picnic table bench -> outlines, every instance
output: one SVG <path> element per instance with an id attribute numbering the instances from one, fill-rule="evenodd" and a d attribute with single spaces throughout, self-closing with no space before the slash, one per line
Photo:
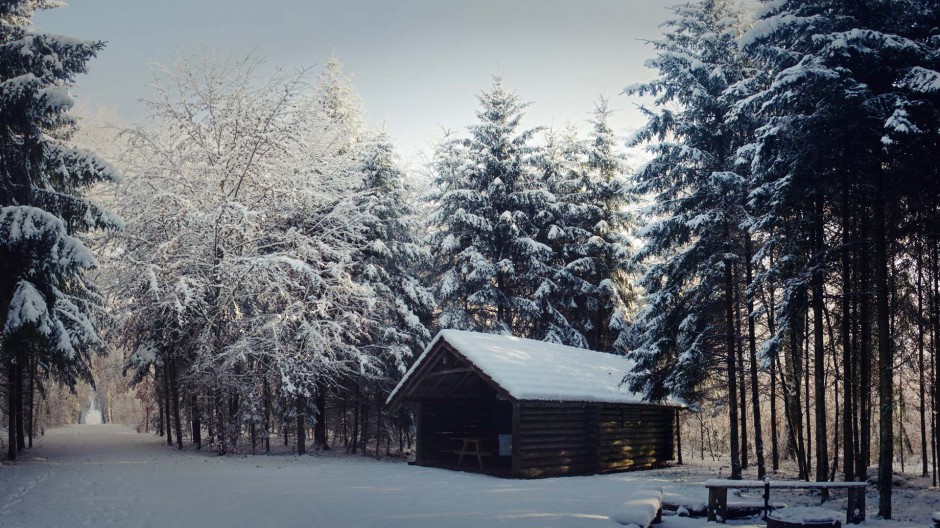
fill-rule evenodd
<path id="1" fill-rule="evenodd" d="M 713 522 L 724 523 L 727 518 L 727 495 L 728 489 L 764 489 L 765 516 L 769 507 L 769 496 L 771 488 L 782 489 L 848 489 L 848 499 L 846 520 L 847 524 L 861 524 L 865 519 L 865 494 L 867 486 L 867 482 L 819 482 L 756 480 L 741 480 L 709 479 L 704 484 L 709 489 L 707 511 L 708 521 Z"/>

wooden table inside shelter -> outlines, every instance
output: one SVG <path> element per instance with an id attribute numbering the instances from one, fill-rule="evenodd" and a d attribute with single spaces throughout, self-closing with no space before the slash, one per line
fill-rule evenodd
<path id="1" fill-rule="evenodd" d="M 457 467 L 459 467 L 462 463 L 464 456 L 474 456 L 478 459 L 479 470 L 483 469 L 482 457 L 488 457 L 494 454 L 491 452 L 482 451 L 481 447 L 483 439 L 482 437 L 454 437 L 453 440 L 459 441 L 463 442 L 461 448 L 453 451 L 458 457 Z"/>

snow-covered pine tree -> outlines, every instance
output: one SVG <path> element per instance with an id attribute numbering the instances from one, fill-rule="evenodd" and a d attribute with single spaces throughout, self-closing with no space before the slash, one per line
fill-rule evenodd
<path id="1" fill-rule="evenodd" d="M 737 48 L 734 12 L 721 0 L 706 0 L 674 7 L 675 16 L 664 25 L 669 29 L 663 39 L 653 43 L 658 53 L 648 64 L 659 71 L 658 79 L 627 89 L 627 93 L 654 96 L 657 108 L 644 109 L 649 121 L 635 136 L 631 143 L 655 142 L 649 148 L 655 157 L 637 173 L 636 193 L 652 195 L 651 221 L 639 232 L 646 242 L 634 258 L 646 267 L 639 282 L 646 291 L 646 305 L 636 319 L 633 357 L 638 365 L 628 382 L 654 400 L 673 395 L 691 402 L 701 400 L 710 378 L 725 376 L 731 438 L 731 478 L 741 478 L 737 399 L 737 370 L 736 288 L 741 266 L 739 246 L 746 180 L 736 172 L 735 161 L 741 133 L 726 121 L 732 107 L 724 92 L 744 75 Z"/>
<path id="2" fill-rule="evenodd" d="M 431 256 L 419 240 L 419 228 L 413 190 L 409 188 L 405 173 L 399 168 L 391 140 L 384 132 L 375 132 L 358 146 L 365 195 L 363 207 L 369 214 L 366 220 L 367 243 L 359 260 L 362 267 L 360 281 L 371 286 L 374 293 L 374 326 L 368 347 L 377 350 L 375 355 L 386 358 L 389 379 L 396 379 L 405 372 L 412 358 L 423 350 L 431 336 L 427 327 L 434 307 L 433 295 L 422 283 L 417 274 L 427 267 Z"/>
<path id="3" fill-rule="evenodd" d="M 554 199 L 550 193 L 536 184 L 532 156 L 536 149 L 529 143 L 536 130 L 519 130 L 524 108 L 517 95 L 506 90 L 500 78 L 496 78 L 492 87 L 479 95 L 481 106 L 477 113 L 479 122 L 470 127 L 470 138 L 456 144 L 445 143 L 436 162 L 435 181 L 438 191 L 435 213 L 431 216 L 432 252 L 436 260 L 434 288 L 440 310 L 438 324 L 444 328 L 460 328 L 529 336 L 541 313 L 533 297 L 550 269 L 551 249 L 535 240 L 537 229 L 533 223 L 539 212 L 545 210 Z"/>
<path id="4" fill-rule="evenodd" d="M 96 261 L 80 236 L 92 230 L 119 228 L 121 221 L 82 195 L 94 183 L 119 179 L 113 167 L 93 154 L 67 145 L 67 140 L 76 123 L 68 112 L 73 103 L 68 90 L 77 75 L 86 72 L 86 63 L 104 47 L 102 42 L 87 41 L 35 31 L 32 20 L 36 10 L 59 6 L 56 2 L 33 0 L 9 0 L 0 5 L 0 169 L 0 358 L 7 375 L 6 387 L 9 423 L 8 458 L 16 459 L 17 449 L 23 447 L 24 378 L 34 379 L 36 365 L 46 365 L 51 373 L 71 387 L 80 379 L 89 380 L 89 354 L 103 346 L 94 325 L 95 314 L 103 303 L 84 274 Z"/>
<path id="5" fill-rule="evenodd" d="M 625 208 L 630 199 L 626 186 L 627 161 L 625 155 L 618 151 L 618 141 L 608 123 L 610 115 L 606 99 L 597 103 L 588 141 L 581 141 L 572 126 L 561 133 L 549 132 L 538 159 L 543 184 L 556 200 L 536 216 L 535 223 L 539 230 L 538 241 L 551 248 L 553 255 L 547 275 L 537 293 L 536 300 L 542 308 L 540 327 L 532 337 L 602 351 L 626 350 L 626 315 L 632 294 L 626 272 L 630 258 L 628 238 L 629 216 Z"/>
<path id="6" fill-rule="evenodd" d="M 545 144 L 534 158 L 540 174 L 540 184 L 557 199 L 536 215 L 534 223 L 537 230 L 536 240 L 551 249 L 552 257 L 545 275 L 535 294 L 535 301 L 538 305 L 540 314 L 532 330 L 531 338 L 585 348 L 589 346 L 588 340 L 583 332 L 575 326 L 574 321 L 579 317 L 578 293 L 589 288 L 579 276 L 566 265 L 577 257 L 575 249 L 579 242 L 588 238 L 584 230 L 572 222 L 583 215 L 578 214 L 582 208 L 571 196 L 580 195 L 582 169 L 585 157 L 583 145 L 579 142 L 576 127 L 570 125 L 560 133 L 551 130 L 546 133 Z"/>
<path id="7" fill-rule="evenodd" d="M 317 78 L 314 97 L 326 117 L 341 129 L 342 135 L 349 143 L 348 147 L 362 139 L 366 132 L 366 128 L 363 122 L 363 108 L 361 98 L 353 86 L 351 77 L 344 74 L 343 65 L 338 56 L 333 55 L 327 62 Z"/>
<path id="8" fill-rule="evenodd" d="M 565 265 L 566 269 L 580 279 L 581 287 L 572 291 L 575 296 L 572 303 L 578 309 L 572 315 L 572 322 L 587 339 L 587 348 L 603 351 L 626 351 L 626 320 L 634 295 L 630 279 L 627 274 L 631 253 L 629 236 L 635 221 L 626 209 L 633 197 L 628 192 L 627 174 L 629 170 L 628 160 L 618 147 L 622 142 L 615 135 L 609 124 L 611 113 L 606 99 L 602 98 L 597 102 L 591 123 L 591 131 L 585 147 L 586 159 L 581 169 L 577 193 L 568 194 L 565 199 L 573 202 L 570 210 L 574 215 L 565 224 L 577 230 L 578 238 Z"/>

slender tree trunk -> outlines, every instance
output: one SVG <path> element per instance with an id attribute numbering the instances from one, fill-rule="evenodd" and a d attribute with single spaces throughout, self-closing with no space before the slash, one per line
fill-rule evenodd
<path id="1" fill-rule="evenodd" d="M 862 293 L 859 297 L 860 343 L 861 410 L 860 415 L 860 453 L 859 462 L 856 472 L 862 480 L 866 480 L 871 459 L 871 425 L 872 403 L 872 354 L 871 349 L 872 339 L 871 312 L 870 308 L 872 301 L 870 275 L 871 260 L 868 249 L 868 222 L 862 220 L 861 225 L 862 230 L 861 237 L 866 242 L 862 249 L 860 261 L 860 278 L 859 282 Z"/>
<path id="2" fill-rule="evenodd" d="M 202 445 L 201 430 L 201 424 L 200 415 L 197 396 L 194 393 L 191 397 L 191 407 L 192 429 L 192 438 L 197 450 L 201 450 Z"/>
<path id="3" fill-rule="evenodd" d="M 342 399 L 341 409 L 342 419 L 342 439 L 344 447 L 348 447 L 348 440 L 349 436 L 348 431 L 348 416 L 347 399 L 345 393 Z"/>
<path id="4" fill-rule="evenodd" d="M 297 449 L 298 455 L 304 455 L 306 447 L 305 445 L 306 435 L 305 415 L 306 411 L 306 398 L 302 395 L 297 395 L 296 407 L 297 419 L 296 423 L 297 445 Z"/>
<path id="5" fill-rule="evenodd" d="M 176 362 L 174 357 L 170 362 L 171 367 L 170 372 L 170 381 L 172 393 L 174 418 L 175 420 L 177 443 L 179 451 L 183 449 L 182 424 L 180 409 L 180 400 Z"/>
<path id="6" fill-rule="evenodd" d="M 938 298 L 938 289 L 934 281 L 934 286 L 930 291 L 929 299 L 931 299 L 930 315 L 933 331 L 931 342 L 933 351 L 931 357 L 931 378 L 932 382 L 931 397 L 932 406 L 931 425 L 933 460 L 933 483 L 935 487 L 938 482 L 938 457 L 940 457 L 940 439 L 937 434 L 938 420 L 940 416 L 938 406 L 940 402 L 940 368 L 938 368 L 938 360 L 940 360 L 940 298 Z M 937 242 L 932 242 L 931 261 L 932 277 L 935 282 L 938 278 Z"/>
<path id="7" fill-rule="evenodd" d="M 855 452 L 852 427 L 854 413 L 852 405 L 852 380 L 854 379 L 852 363 L 851 318 L 851 279 L 849 195 L 847 182 L 843 186 L 842 221 L 843 239 L 842 268 L 842 292 L 841 307 L 842 311 L 841 328 L 843 363 L 843 439 L 844 481 L 855 481 Z"/>
<path id="8" fill-rule="evenodd" d="M 322 386 L 318 388 L 315 400 L 316 410 L 316 421 L 314 429 L 314 440 L 315 444 L 319 445 L 321 449 L 326 450 L 330 449 L 327 439 L 326 404 L 325 390 Z"/>
<path id="9" fill-rule="evenodd" d="M 249 432 L 251 443 L 252 454 L 256 454 L 257 444 L 257 439 L 258 441 L 256 425 L 254 418 L 249 423 Z"/>
<path id="10" fill-rule="evenodd" d="M 736 361 L 734 282 L 731 261 L 726 259 L 724 263 L 725 269 L 725 293 L 726 329 L 727 333 L 726 340 L 726 360 L 728 391 L 728 404 L 730 435 L 731 479 L 742 479 L 742 466 L 739 451 L 739 438 L 737 408 Z M 726 234 L 730 238 L 730 231 L 726 230 Z"/>
<path id="11" fill-rule="evenodd" d="M 738 338 L 742 333 L 737 300 L 738 296 L 737 288 L 735 288 L 735 332 L 734 337 L 737 359 L 737 368 L 739 379 L 738 386 L 739 390 L 740 412 L 739 410 L 741 426 L 740 430 L 741 450 L 740 454 L 742 470 L 749 468 L 747 433 L 747 403 L 746 399 L 747 387 L 743 357 L 743 347 L 741 342 Z"/>
<path id="12" fill-rule="evenodd" d="M 17 403 L 15 419 L 16 423 L 16 439 L 17 449 L 21 451 L 26 448 L 25 435 L 24 418 L 25 394 L 23 381 L 26 371 L 26 363 L 30 346 L 21 341 L 16 349 L 17 360 L 16 361 L 16 381 L 15 390 L 17 394 Z"/>
<path id="13" fill-rule="evenodd" d="M 806 459 L 807 475 L 806 480 L 810 480 L 813 460 L 813 441 L 812 434 L 813 428 L 811 422 L 811 403 L 810 376 L 811 366 L 809 348 L 810 350 L 811 335 L 809 313 L 808 309 L 803 313 L 804 325 L 804 333 L 802 337 L 803 363 L 804 404 L 805 432 L 806 449 L 805 454 Z"/>
<path id="14" fill-rule="evenodd" d="M 263 422 L 264 436 L 263 438 L 265 453 L 270 453 L 271 420 L 271 398 L 269 382 L 266 375 L 263 380 L 263 399 L 264 411 Z"/>
<path id="15" fill-rule="evenodd" d="M 935 426 L 935 431 L 940 428 L 940 362 L 940 325 L 940 252 L 937 241 L 933 240 L 931 246 L 931 268 L 932 282 L 931 295 L 932 303 L 931 316 L 933 359 L 932 365 L 933 369 L 932 373 L 933 387 L 932 392 L 934 404 L 933 422 Z M 937 459 L 940 455 L 940 434 L 934 434 L 934 473 L 938 474 L 940 480 L 940 474 L 937 469 L 938 463 Z"/>
<path id="16" fill-rule="evenodd" d="M 35 377 L 37 362 L 35 353 L 31 349 L 28 363 L 29 375 L 29 400 L 28 407 L 29 411 L 28 428 L 28 446 L 31 450 L 33 446 L 34 428 L 34 423 L 35 415 L 34 411 L 35 397 Z"/>
<path id="17" fill-rule="evenodd" d="M 923 251 L 921 251 L 917 263 L 917 317 L 918 339 L 918 357 L 920 417 L 921 448 L 922 460 L 922 476 L 926 477 L 928 472 L 926 405 L 925 374 L 925 359 L 924 352 L 925 346 L 923 300 Z"/>
<path id="18" fill-rule="evenodd" d="M 16 338 L 8 339 L 5 345 L 6 351 L 8 356 L 6 368 L 7 372 L 7 404 L 8 402 L 7 417 L 8 426 L 7 434 L 8 460 L 15 460 L 17 457 L 17 452 L 15 436 L 16 434 L 16 423 L 15 416 L 18 405 L 16 389 L 16 379 L 17 371 L 15 363 L 16 359 L 15 349 L 18 345 Z"/>
<path id="19" fill-rule="evenodd" d="M 161 370 L 163 379 L 165 414 L 166 423 L 165 427 L 167 435 L 167 446 L 173 446 L 172 433 L 172 425 L 171 421 L 172 409 L 170 402 L 171 394 L 169 379 L 169 374 L 168 359 L 164 364 Z"/>
<path id="20" fill-rule="evenodd" d="M 160 437 L 164 437 L 164 400 L 161 392 L 159 388 L 160 384 L 159 375 L 159 370 L 155 370 L 154 389 L 155 394 L 158 406 L 158 425 L 157 432 Z"/>
<path id="21" fill-rule="evenodd" d="M 816 433 L 816 482 L 828 481 L 828 444 L 826 406 L 826 391 L 824 329 L 823 310 L 825 303 L 823 296 L 824 286 L 824 271 L 822 262 L 819 262 L 811 280 L 812 286 L 814 354 L 815 425 Z M 815 206 L 815 252 L 819 259 L 824 251 L 823 214 L 823 198 L 818 196 Z M 821 496 L 824 501 L 828 499 L 828 489 L 822 489 Z"/>
<path id="22" fill-rule="evenodd" d="M 873 211 L 873 228 L 874 270 L 878 335 L 879 401 L 880 432 L 879 437 L 879 507 L 878 514 L 881 518 L 888 519 L 892 518 L 892 506 L 894 447 L 894 424 L 893 393 L 894 359 L 891 347 L 888 281 L 888 267 L 886 225 L 886 200 L 884 174 L 879 170 L 876 179 L 876 192 Z"/>
<path id="23" fill-rule="evenodd" d="M 771 446 L 772 470 L 775 472 L 779 470 L 779 454 L 777 396 L 777 365 L 779 360 L 780 346 L 775 346 L 770 349 L 769 371 L 771 386 L 770 385 L 771 439 Z M 776 336 L 775 305 L 775 288 L 772 281 L 769 286 L 769 302 L 766 302 L 768 332 L 771 337 Z"/>
<path id="24" fill-rule="evenodd" d="M 756 345 L 755 314 L 753 295 L 752 291 L 746 291 L 746 299 L 749 355 L 754 428 L 754 446 L 756 459 L 758 467 L 758 479 L 763 479 L 766 474 L 763 446 L 762 431 L 762 424 L 759 395 L 757 355 Z M 748 288 L 753 287 L 753 276 L 751 260 L 753 251 L 750 233 L 745 233 L 745 263 L 746 283 Z"/>
<path id="25" fill-rule="evenodd" d="M 367 455 L 369 427 L 369 422 L 371 411 L 371 407 L 369 404 L 369 398 L 365 398 L 363 404 L 359 404 L 361 408 L 360 413 L 360 436 L 359 445 L 361 446 L 361 450 L 364 455 Z"/>
<path id="26" fill-rule="evenodd" d="M 787 374 L 781 376 L 781 380 L 786 403 L 785 407 L 789 433 L 788 442 L 788 451 L 794 454 L 797 460 L 801 479 L 808 480 L 809 473 L 807 464 L 803 430 L 803 418 L 801 396 L 802 370 L 803 372 L 801 343 L 802 329 L 802 316 L 795 317 L 795 323 L 789 331 L 790 339 L 789 351 L 790 355 L 787 365 Z M 792 381 L 792 385 L 786 381 L 788 377 Z"/>
<path id="27" fill-rule="evenodd" d="M 349 452 L 351 446 L 351 451 L 354 455 L 357 451 L 359 438 L 360 418 L 360 390 L 357 383 L 355 386 L 355 400 L 353 410 L 353 423 L 351 443 L 347 448 L 347 452 Z"/>
<path id="28" fill-rule="evenodd" d="M 375 455 L 377 459 L 380 456 L 379 449 L 381 443 L 382 433 L 382 409 L 380 405 L 377 405 L 376 408 L 377 415 L 376 422 L 377 422 L 376 429 L 376 444 Z"/>

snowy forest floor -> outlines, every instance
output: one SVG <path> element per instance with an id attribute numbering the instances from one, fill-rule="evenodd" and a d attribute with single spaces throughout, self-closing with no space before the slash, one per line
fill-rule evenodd
<path id="1" fill-rule="evenodd" d="M 700 482 L 718 475 L 718 467 L 692 464 L 661 470 L 586 477 L 572 477 L 522 481 L 412 466 L 400 462 L 334 454 L 303 456 L 218 456 L 208 452 L 178 451 L 165 445 L 156 437 L 116 425 L 79 425 L 48 431 L 38 447 L 25 452 L 20 462 L 0 466 L 0 525 L 6 528 L 96 526 L 229 528 L 247 526 L 394 527 L 427 528 L 498 526 L 527 527 L 612 527 L 608 516 L 638 487 L 662 486 L 667 499 L 705 503 L 706 493 Z M 902 522 L 869 520 L 865 526 L 903 528 L 928 525 L 931 511 L 940 508 L 940 492 L 929 488 L 929 482 L 911 478 L 895 494 L 894 511 Z M 807 492 L 773 492 L 772 500 L 792 505 L 818 505 L 818 498 Z M 661 528 L 706 527 L 705 519 L 665 517 Z M 837 492 L 828 506 L 844 512 L 845 495 Z M 869 488 L 868 515 L 873 516 L 877 500 L 875 489 Z M 731 521 L 738 527 L 764 525 L 753 521 Z M 732 500 L 759 500 L 759 492 Z"/>

